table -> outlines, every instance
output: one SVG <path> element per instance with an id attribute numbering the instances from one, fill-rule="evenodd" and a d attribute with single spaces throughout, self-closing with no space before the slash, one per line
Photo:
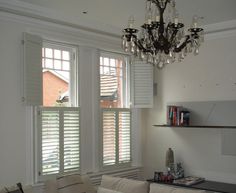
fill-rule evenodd
<path id="1" fill-rule="evenodd" d="M 211 181 L 206 180 L 202 182 L 193 185 L 187 186 L 188 185 L 183 185 L 175 184 L 171 183 L 157 182 L 152 179 L 148 179 L 147 181 L 151 183 L 156 183 L 168 185 L 175 186 L 183 187 L 187 188 L 198 189 L 209 191 L 224 193 L 236 193 L 236 184 L 225 183 L 221 182 Z"/>

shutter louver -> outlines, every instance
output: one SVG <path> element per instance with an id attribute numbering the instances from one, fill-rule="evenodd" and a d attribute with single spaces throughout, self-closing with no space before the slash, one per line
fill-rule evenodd
<path id="1" fill-rule="evenodd" d="M 59 111 L 55 110 L 46 110 L 46 109 L 42 111 L 42 173 L 43 175 L 54 174 L 59 173 L 60 164 L 59 145 Z"/>
<path id="2" fill-rule="evenodd" d="M 28 33 L 24 33 L 24 85 L 23 83 L 24 89 L 23 87 L 24 93 L 24 101 L 26 105 L 42 105 L 42 38 L 38 36 L 29 34 Z"/>
<path id="3" fill-rule="evenodd" d="M 116 115 L 114 111 L 103 111 L 103 164 L 104 166 L 113 165 L 116 163 Z"/>
<path id="4" fill-rule="evenodd" d="M 79 159 L 80 161 L 79 152 L 79 114 L 78 110 L 72 110 L 70 111 L 65 111 L 64 114 L 64 172 L 75 171 L 79 169 Z"/>
<path id="5" fill-rule="evenodd" d="M 153 106 L 153 66 L 150 64 L 143 62 L 139 61 L 135 61 L 131 66 L 132 70 L 132 86 L 133 84 L 132 91 L 133 107 L 138 108 L 152 108 Z"/>
<path id="6" fill-rule="evenodd" d="M 126 163 L 131 161 L 131 143 L 130 145 L 131 137 L 131 128 L 130 130 L 131 125 L 130 124 L 131 116 L 129 111 L 125 111 L 123 112 L 119 112 L 119 163 Z"/>

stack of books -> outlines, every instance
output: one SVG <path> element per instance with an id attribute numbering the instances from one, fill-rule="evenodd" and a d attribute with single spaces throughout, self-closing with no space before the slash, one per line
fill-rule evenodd
<path id="1" fill-rule="evenodd" d="M 190 117 L 190 113 L 187 109 L 182 107 L 183 106 L 174 106 L 170 105 L 172 106 L 167 106 L 167 125 L 178 126 L 187 126 L 189 125 Z"/>

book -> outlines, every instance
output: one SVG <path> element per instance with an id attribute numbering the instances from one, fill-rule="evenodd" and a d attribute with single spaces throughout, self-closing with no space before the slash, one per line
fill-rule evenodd
<path id="1" fill-rule="evenodd" d="M 168 105 L 167 108 L 167 125 L 178 126 L 183 125 L 181 126 L 185 126 L 189 125 L 190 116 L 190 112 L 185 108 L 184 108 L 181 106 Z"/>
<path id="2" fill-rule="evenodd" d="M 186 177 L 174 180 L 174 182 L 172 183 L 179 185 L 184 185 L 188 186 L 196 184 L 204 181 L 205 179 L 201 177 L 189 176 L 187 177 Z"/>

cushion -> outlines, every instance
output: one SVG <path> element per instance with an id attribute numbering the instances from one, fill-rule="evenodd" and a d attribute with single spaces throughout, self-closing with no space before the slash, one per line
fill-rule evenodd
<path id="1" fill-rule="evenodd" d="M 195 190 L 188 188 L 183 188 L 171 186 L 154 183 L 151 183 L 150 186 L 150 193 L 206 193 L 206 191 L 202 190 Z"/>
<path id="2" fill-rule="evenodd" d="M 149 187 L 149 183 L 145 181 L 141 181 L 128 179 L 124 178 L 114 177 L 106 175 L 104 175 L 102 176 L 101 187 L 117 191 L 124 193 L 148 193 Z"/>
<path id="3" fill-rule="evenodd" d="M 30 193 L 34 192 L 32 190 L 32 186 L 22 186 L 21 183 L 16 183 L 18 184 L 8 187 L 4 187 L 0 188 L 0 193 Z"/>
<path id="4" fill-rule="evenodd" d="M 96 191 L 93 187 L 90 181 L 88 176 L 82 176 L 78 174 L 71 174 L 73 175 L 69 175 L 58 177 L 56 178 L 58 179 L 48 180 L 45 183 L 45 192 L 48 193 L 96 193 Z"/>
<path id="5" fill-rule="evenodd" d="M 107 189 L 102 187 L 98 187 L 97 193 L 121 193 L 123 192 L 114 191 L 116 190 Z"/>
<path id="6" fill-rule="evenodd" d="M 174 188 L 173 186 L 168 186 L 155 183 L 151 183 L 150 186 L 150 193 L 173 193 L 171 192 L 175 189 Z"/>

